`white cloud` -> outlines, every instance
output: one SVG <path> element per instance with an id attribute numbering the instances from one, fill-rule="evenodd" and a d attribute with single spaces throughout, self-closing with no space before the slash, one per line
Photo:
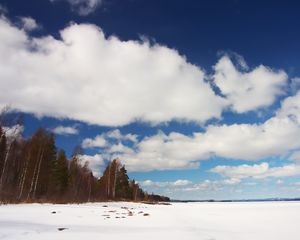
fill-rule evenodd
<path id="1" fill-rule="evenodd" d="M 223 56 L 214 67 L 215 71 L 214 77 L 214 81 L 216 85 L 226 97 L 229 101 L 234 111 L 241 113 L 269 106 L 275 101 L 277 96 L 283 94 L 283 88 L 287 82 L 287 74 L 283 71 L 275 71 L 262 65 L 258 66 L 250 72 L 240 71 L 234 65 L 228 56 Z M 244 69 L 247 69 L 247 64 L 243 61 L 238 61 L 239 66 Z"/>
<path id="2" fill-rule="evenodd" d="M 295 93 L 299 91 L 300 89 L 300 77 L 294 77 L 296 78 L 292 78 L 291 81 L 290 88 L 293 93 Z"/>
<path id="3" fill-rule="evenodd" d="M 148 42 L 128 41 L 122 41 L 115 37 L 106 38 L 101 29 L 94 25 L 86 24 L 72 24 L 60 32 L 61 39 L 56 39 L 51 36 L 36 38 L 29 37 L 26 32 L 12 25 L 7 19 L 0 18 L 0 107 L 8 103 L 16 109 L 21 111 L 33 113 L 39 116 L 48 116 L 74 119 L 93 124 L 112 126 L 125 125 L 137 121 L 149 122 L 154 124 L 173 120 L 190 121 L 201 123 L 213 118 L 220 118 L 222 111 L 226 105 L 226 100 L 216 95 L 209 84 L 204 81 L 204 72 L 198 67 L 188 63 L 184 57 L 179 55 L 177 51 L 157 44 L 152 47 Z"/>
<path id="4" fill-rule="evenodd" d="M 17 124 L 16 125 L 8 127 L 4 126 L 2 128 L 4 133 L 7 138 L 11 139 L 20 138 L 24 130 L 24 126 Z"/>
<path id="5" fill-rule="evenodd" d="M 241 180 L 239 179 L 234 179 L 234 178 L 232 179 L 218 180 L 214 181 L 210 180 L 206 180 L 197 184 L 184 188 L 179 189 L 179 190 L 191 192 L 192 191 L 205 191 L 203 190 L 217 191 L 224 190 L 222 189 L 226 186 L 230 186 L 237 185 L 241 183 Z"/>
<path id="6" fill-rule="evenodd" d="M 192 182 L 188 180 L 184 180 L 181 179 L 177 180 L 172 184 L 175 186 L 183 186 L 187 185 L 192 184 Z"/>
<path id="7" fill-rule="evenodd" d="M 300 162 L 300 151 L 297 151 L 293 152 L 289 158 L 289 160 L 294 160 L 292 161 Z"/>
<path id="8" fill-rule="evenodd" d="M 133 148 L 134 152 L 130 154 L 117 154 L 113 157 L 119 157 L 130 171 L 144 171 L 174 169 L 186 169 L 199 167 L 199 161 L 209 159 L 215 156 L 231 159 L 250 160 L 256 161 L 271 156 L 278 156 L 300 147 L 300 143 L 298 140 L 300 133 L 298 125 L 288 118 L 279 118 L 275 117 L 260 125 L 241 124 L 214 126 L 208 126 L 204 133 L 195 133 L 191 136 L 173 132 L 168 135 L 161 132 L 153 136 L 144 138 Z"/>
<path id="9" fill-rule="evenodd" d="M 217 166 L 210 170 L 210 172 L 217 173 L 223 176 L 232 178 L 232 177 L 237 179 L 253 177 L 261 176 L 266 173 L 269 169 L 269 167 L 268 163 L 263 163 L 261 164 L 249 165 L 243 164 L 245 165 L 235 166 Z"/>
<path id="10" fill-rule="evenodd" d="M 236 178 L 229 178 L 231 179 L 227 179 L 223 180 L 223 184 L 228 185 L 235 185 L 240 183 L 242 181 L 240 179 Z"/>
<path id="11" fill-rule="evenodd" d="M 54 133 L 60 135 L 74 135 L 78 134 L 78 129 L 76 127 L 72 126 L 59 126 L 55 127 L 52 131 Z"/>
<path id="12" fill-rule="evenodd" d="M 64 0 L 65 1 L 67 1 L 71 6 L 72 10 L 78 13 L 79 15 L 84 16 L 88 15 L 93 12 L 99 7 L 102 5 L 103 1 L 104 0 Z M 63 0 L 50 0 L 52 2 L 61 1 L 64 1 Z"/>
<path id="13" fill-rule="evenodd" d="M 300 131 L 297 125 L 289 118 L 280 118 L 274 117 L 261 124 L 239 124 L 215 126 L 209 126 L 204 134 L 199 134 L 198 139 L 199 147 L 205 152 L 211 153 L 218 156 L 232 159 L 253 160 L 259 160 L 269 156 L 273 156 L 280 155 L 299 146 L 299 144 L 296 139 Z"/>
<path id="14" fill-rule="evenodd" d="M 269 157 L 282 156 L 300 148 L 300 142 L 298 141 L 300 134 L 300 129 L 297 117 L 298 112 L 296 111 L 298 108 L 292 107 L 290 112 L 290 105 L 286 102 L 294 102 L 293 106 L 298 104 L 296 100 L 298 95 L 292 98 L 288 98 L 282 102 L 282 107 L 278 111 L 275 116 L 260 124 L 208 125 L 204 132 L 196 132 L 189 136 L 176 132 L 172 132 L 168 135 L 160 132 L 155 135 L 145 138 L 137 142 L 131 147 L 127 146 L 126 151 L 111 151 L 109 146 L 101 152 L 107 157 L 111 159 L 118 157 L 125 164 L 129 171 L 142 171 L 161 170 L 184 169 L 198 168 L 201 160 L 207 160 L 215 156 L 230 159 L 248 160 L 257 161 Z"/>
<path id="15" fill-rule="evenodd" d="M 285 182 L 283 180 L 279 179 L 276 181 L 277 186 L 278 185 L 281 185 Z"/>
<path id="16" fill-rule="evenodd" d="M 59 118 L 70 118 L 94 124 L 113 126 L 124 125 L 138 121 L 148 122 L 155 124 L 175 120 L 202 123 L 213 118 L 221 118 L 222 110 L 230 105 L 235 111 L 242 112 L 252 110 L 272 104 L 277 95 L 281 94 L 286 82 L 286 74 L 281 71 L 274 71 L 262 65 L 249 72 L 245 72 L 247 68 L 246 62 L 239 60 L 243 70 L 239 71 L 226 56 L 220 59 L 216 66 L 215 82 L 227 99 L 218 96 L 206 81 L 204 71 L 188 62 L 175 50 L 157 44 L 153 46 L 147 42 L 129 41 L 122 41 L 116 37 L 105 37 L 101 29 L 94 25 L 84 24 L 72 24 L 60 32 L 62 39 L 55 39 L 51 36 L 36 38 L 29 37 L 24 29 L 19 29 L 2 16 L 0 22 L 0 108 L 9 103 L 18 110 L 33 113 L 39 116 L 51 116 Z M 161 132 L 155 135 L 140 140 L 133 134 L 122 134 L 117 129 L 104 135 L 99 135 L 94 139 L 85 139 L 82 144 L 84 148 L 97 147 L 105 148 L 102 157 L 119 157 L 130 171 L 144 171 L 170 169 L 186 169 L 199 167 L 199 161 L 216 156 L 233 159 L 258 160 L 271 156 L 281 155 L 300 148 L 299 136 L 300 102 L 300 93 L 285 99 L 275 116 L 260 124 L 208 125 L 204 132 L 195 132 L 191 136 L 173 132 L 167 135 Z M 121 142 L 113 145 L 107 144 L 108 139 Z M 123 141 L 130 141 L 133 146 L 125 146 Z"/>
<path id="17" fill-rule="evenodd" d="M 82 145 L 83 148 L 90 148 L 101 147 L 105 147 L 107 144 L 107 142 L 105 138 L 101 135 L 97 135 L 94 139 L 90 138 L 87 138 L 83 140 Z"/>
<path id="18" fill-rule="evenodd" d="M 299 125 L 300 123 L 300 90 L 293 96 L 287 97 L 282 103 L 282 107 L 278 110 L 277 114 L 279 117 L 283 117 L 287 116 L 291 118 Z"/>
<path id="19" fill-rule="evenodd" d="M 226 177 L 239 179 L 248 178 L 253 178 L 258 179 L 270 177 L 281 177 L 300 176 L 300 165 L 293 164 L 287 165 L 280 167 L 269 167 L 269 163 L 261 163 L 263 164 L 247 165 L 245 164 L 237 166 L 218 166 L 210 170 L 211 172 L 220 174 L 221 175 Z"/>
<path id="20" fill-rule="evenodd" d="M 185 180 L 179 179 L 173 182 L 155 182 L 150 180 L 146 180 L 138 183 L 142 186 L 146 186 L 159 187 L 177 187 L 184 186 L 192 184 L 192 182 L 188 180 Z"/>
<path id="21" fill-rule="evenodd" d="M 198 154 L 197 144 L 193 143 L 189 137 L 177 133 L 173 133 L 168 136 L 161 132 L 156 135 L 150 137 L 146 137 L 141 141 L 133 148 L 133 152 L 129 154 L 115 154 L 111 157 L 114 158 L 119 157 L 123 163 L 129 171 L 141 171 L 160 170 L 183 169 L 188 169 L 195 168 L 199 167 L 199 163 L 194 161 L 198 160 Z"/>
<path id="22" fill-rule="evenodd" d="M 26 31 L 32 31 L 39 28 L 40 27 L 34 19 L 30 17 L 20 17 L 21 25 L 22 23 L 22 28 Z"/>
<path id="23" fill-rule="evenodd" d="M 114 129 L 116 130 L 113 130 L 107 133 L 106 136 L 108 138 L 115 139 L 121 141 L 130 141 L 134 143 L 137 142 L 137 135 L 133 134 L 129 134 L 131 133 L 124 135 L 122 134 L 119 129 Z"/>
<path id="24" fill-rule="evenodd" d="M 121 143 L 116 144 L 110 145 L 107 151 L 109 153 L 115 153 L 128 154 L 132 154 L 133 152 L 134 151 L 130 148 L 126 146 Z"/>
<path id="25" fill-rule="evenodd" d="M 133 150 L 125 146 L 122 142 L 128 142 L 135 143 L 137 142 L 137 138 L 138 136 L 134 134 L 122 134 L 119 129 L 114 129 L 116 130 L 109 131 L 96 136 L 94 139 L 90 138 L 83 139 L 82 146 L 84 148 L 107 147 L 107 152 L 110 153 L 116 153 L 114 152 L 123 153 L 128 153 L 128 154 L 133 152 Z M 119 142 L 116 144 L 110 144 L 111 139 L 112 140 L 116 140 Z"/>
<path id="26" fill-rule="evenodd" d="M 105 167 L 105 162 L 102 156 L 98 154 L 97 154 L 93 156 L 85 155 L 81 155 L 80 158 L 83 164 L 86 162 L 88 162 L 88 165 L 89 167 L 92 171 L 94 176 L 99 177 L 101 176 Z"/>

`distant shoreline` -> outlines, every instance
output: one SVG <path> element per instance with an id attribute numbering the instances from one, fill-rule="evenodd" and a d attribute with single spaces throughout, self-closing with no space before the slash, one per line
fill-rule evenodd
<path id="1" fill-rule="evenodd" d="M 194 203 L 201 202 L 272 202 L 289 201 L 300 201 L 300 198 L 269 198 L 267 199 L 244 199 L 226 200 L 216 200 L 212 199 L 204 200 L 170 200 L 170 203 L 177 203 L 175 202 L 182 203 L 191 203 L 196 202 Z"/>

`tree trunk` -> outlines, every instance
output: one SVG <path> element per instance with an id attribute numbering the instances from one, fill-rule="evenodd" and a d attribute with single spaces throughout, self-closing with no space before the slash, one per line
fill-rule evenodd
<path id="1" fill-rule="evenodd" d="M 135 202 L 137 198 L 138 187 L 136 185 L 135 187 L 134 200 Z"/>
<path id="2" fill-rule="evenodd" d="M 91 180 L 92 182 L 92 178 L 90 175 L 89 177 L 89 191 L 88 198 L 88 202 L 90 202 L 91 192 L 92 187 L 92 183 Z"/>
<path id="3" fill-rule="evenodd" d="M 116 165 L 118 165 L 116 161 L 115 166 L 114 179 L 113 190 L 113 194 L 112 192 L 113 196 L 113 199 L 115 199 L 116 186 L 117 178 L 117 174 L 118 166 Z"/>
<path id="4" fill-rule="evenodd" d="M 33 193 L 33 197 L 34 199 L 36 195 L 36 191 L 39 178 L 41 165 L 44 153 L 44 146 L 42 152 L 42 153 L 40 157 L 39 162 L 38 168 L 37 175 L 34 188 Z"/>
<path id="5" fill-rule="evenodd" d="M 25 164 L 25 168 L 22 175 L 20 185 L 20 192 L 18 198 L 19 199 L 21 199 L 23 193 L 25 180 L 26 180 L 27 171 L 29 163 L 31 157 L 31 153 L 30 151 L 29 157 L 26 162 Z"/>
<path id="6" fill-rule="evenodd" d="M 42 150 L 40 149 L 37 160 L 36 161 L 34 170 L 31 182 L 30 187 L 28 194 L 27 199 L 29 199 L 32 192 L 33 192 L 34 184 L 35 177 L 37 170 L 40 157 L 41 153 Z"/>
<path id="7" fill-rule="evenodd" d="M 108 176 L 107 187 L 107 198 L 109 198 L 110 194 L 110 177 L 111 167 L 111 163 L 109 166 Z"/>
<path id="8" fill-rule="evenodd" d="M 8 149 L 6 153 L 3 167 L 0 179 L 0 192 L 2 189 L 3 185 L 3 181 L 5 170 L 9 155 L 12 144 L 12 141 L 9 145 Z"/>

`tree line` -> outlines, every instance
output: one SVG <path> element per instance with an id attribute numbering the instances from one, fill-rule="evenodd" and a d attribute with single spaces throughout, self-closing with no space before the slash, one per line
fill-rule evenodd
<path id="1" fill-rule="evenodd" d="M 141 189 L 138 183 L 129 179 L 124 165 L 117 159 L 109 162 L 101 177 L 97 179 L 90 170 L 87 162 L 83 163 L 80 152 L 77 148 L 69 159 L 66 155 L 65 151 L 56 147 L 54 134 L 43 129 L 39 129 L 30 137 L 26 139 L 22 137 L 12 134 L 8 135 L 4 127 L 0 127 L 0 202 L 42 202 L 65 203 L 76 203 L 92 201 L 122 200 L 139 201 L 169 201 L 169 198 L 153 194 L 149 194 Z"/>

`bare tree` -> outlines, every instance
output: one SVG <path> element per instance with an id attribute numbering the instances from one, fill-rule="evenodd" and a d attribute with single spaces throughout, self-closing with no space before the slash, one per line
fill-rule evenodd
<path id="1" fill-rule="evenodd" d="M 11 149 L 13 143 L 17 138 L 19 134 L 19 125 L 18 125 L 14 127 L 13 126 L 12 135 L 7 138 L 8 140 L 8 144 L 7 151 L 6 151 L 3 165 L 2 172 L 0 178 L 0 193 L 3 187 L 3 182 L 5 174 L 7 164 Z M 6 135 L 7 130 L 3 132 Z"/>

